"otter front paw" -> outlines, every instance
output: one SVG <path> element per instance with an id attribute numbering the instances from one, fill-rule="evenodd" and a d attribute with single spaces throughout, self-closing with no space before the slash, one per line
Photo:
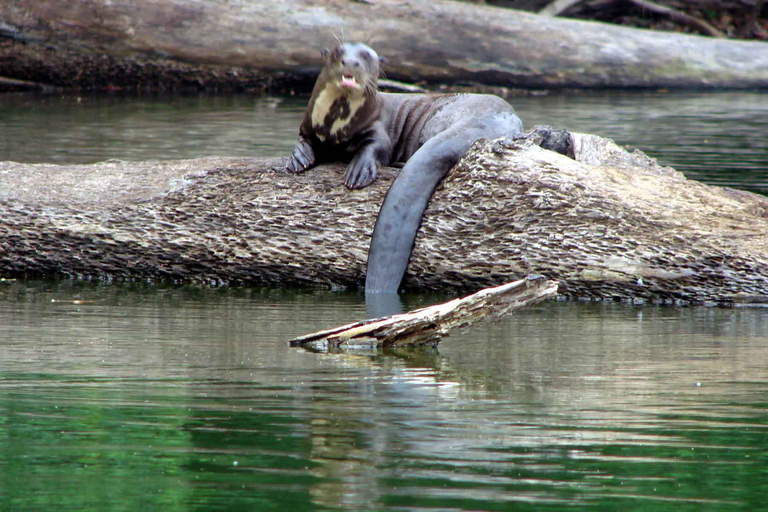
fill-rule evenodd
<path id="1" fill-rule="evenodd" d="M 285 167 L 288 172 L 295 173 L 301 172 L 313 166 L 315 162 L 315 156 L 311 145 L 307 140 L 300 136 Z"/>
<path id="2" fill-rule="evenodd" d="M 349 165 L 345 175 L 344 182 L 347 187 L 351 189 L 357 189 L 365 187 L 371 184 L 377 178 L 377 162 L 369 153 L 358 153 Z"/>

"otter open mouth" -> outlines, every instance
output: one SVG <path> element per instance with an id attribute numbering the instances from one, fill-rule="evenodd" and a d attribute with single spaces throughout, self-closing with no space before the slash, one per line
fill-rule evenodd
<path id="1" fill-rule="evenodd" d="M 339 82 L 340 87 L 346 88 L 350 88 L 354 89 L 358 88 L 358 83 L 356 79 L 353 75 L 343 74 Z"/>

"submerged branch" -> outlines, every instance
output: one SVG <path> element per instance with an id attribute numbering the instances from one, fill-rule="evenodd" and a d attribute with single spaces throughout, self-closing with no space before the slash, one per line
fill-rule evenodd
<path id="1" fill-rule="evenodd" d="M 527 278 L 492 288 L 487 288 L 463 298 L 458 298 L 448 302 L 423 308 L 406 313 L 351 324 L 298 337 L 288 343 L 293 346 L 303 346 L 316 349 L 374 347 L 378 348 L 393 347 L 436 345 L 454 329 L 466 327 L 480 321 L 499 317 L 511 312 L 534 304 L 556 295 L 559 283 L 537 276 L 528 276 Z"/>

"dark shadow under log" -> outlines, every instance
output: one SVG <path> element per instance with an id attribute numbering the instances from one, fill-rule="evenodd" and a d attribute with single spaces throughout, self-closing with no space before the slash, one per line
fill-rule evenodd
<path id="1" fill-rule="evenodd" d="M 437 189 L 424 216 L 404 284 L 417 289 L 481 289 L 535 274 L 563 281 L 570 297 L 666 301 L 764 302 L 768 296 L 768 197 L 695 182 L 637 152 L 630 154 L 608 140 L 592 135 L 570 134 L 570 146 L 575 159 L 543 149 L 530 139 L 509 146 L 498 142 L 478 142 Z M 295 176 L 282 171 L 285 159 L 205 158 L 197 160 L 135 163 L 114 161 L 90 165 L 67 166 L 0 162 L 0 277 L 67 275 L 77 277 L 146 279 L 281 285 L 360 286 L 364 281 L 367 248 L 379 206 L 397 170 L 385 168 L 375 185 L 351 192 L 342 185 L 343 165 L 322 166 Z"/>

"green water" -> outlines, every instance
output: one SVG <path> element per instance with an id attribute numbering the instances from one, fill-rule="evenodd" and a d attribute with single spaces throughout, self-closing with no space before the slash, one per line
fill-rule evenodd
<path id="1" fill-rule="evenodd" d="M 673 308 L 616 304 L 552 302 L 515 313 L 504 320 L 445 339 L 436 351 L 362 354 L 320 354 L 285 346 L 290 337 L 365 317 L 361 295 L 334 292 L 87 284 L 68 282 L 0 282 L 0 511 L 233 510 L 651 510 L 655 511 L 760 510 L 768 508 L 768 309 Z M 414 307 L 442 297 L 409 296 L 405 306 Z"/>
<path id="2" fill-rule="evenodd" d="M 90 163 L 114 158 L 132 160 L 191 158 L 203 156 L 287 156 L 293 146 L 308 98 L 236 96 L 70 96 L 27 94 L 0 94 L 0 159 L 27 162 Z M 528 128 L 541 124 L 609 137 L 631 149 L 637 148 L 693 178 L 768 194 L 768 94 L 743 92 L 713 93 L 659 93 L 614 91 L 551 94 L 547 96 L 517 96 L 510 99 Z"/>
<path id="3" fill-rule="evenodd" d="M 322 354 L 287 347 L 288 338 L 366 317 L 363 296 L 344 292 L 244 288 L 240 289 L 0 280 L 0 511 L 290 511 L 313 510 L 385 511 L 574 510 L 601 511 L 768 511 L 768 308 L 678 308 L 605 303 L 546 303 L 444 340 L 436 351 Z M 224 155 L 285 156 L 293 144 L 307 98 L 0 95 L 0 161 L 87 163 L 113 158 L 139 160 Z M 759 93 L 673 94 L 609 92 L 512 98 L 526 125 L 545 124 L 604 135 L 644 151 L 698 179 L 766 193 L 768 180 L 768 96 Z M 408 309 L 448 299 L 443 296 L 413 295 L 403 298 Z"/>

